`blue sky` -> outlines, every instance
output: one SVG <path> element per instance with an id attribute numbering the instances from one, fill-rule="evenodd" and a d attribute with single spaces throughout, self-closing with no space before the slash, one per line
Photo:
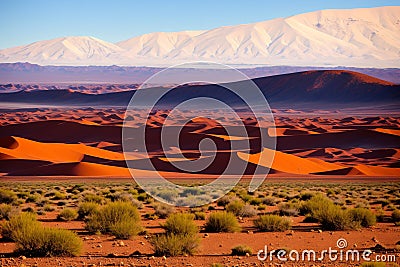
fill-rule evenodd
<path id="1" fill-rule="evenodd" d="M 145 33 L 160 31 L 175 31 L 209 29 L 225 25 L 233 25 L 260 21 L 323 9 L 369 7 L 399 5 L 399 0 L 280 0 L 276 1 L 260 0 L 185 0 L 139 0 L 126 1 L 120 0 L 20 0 L 0 0 L 0 8 L 1 12 L 0 21 L 0 49 L 29 43 L 41 40 L 73 35 L 90 35 L 111 42 L 121 41 Z"/>

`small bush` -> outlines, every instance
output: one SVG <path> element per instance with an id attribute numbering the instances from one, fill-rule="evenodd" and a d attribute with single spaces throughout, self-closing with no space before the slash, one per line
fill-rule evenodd
<path id="1" fill-rule="evenodd" d="M 115 194 L 111 196 L 111 200 L 115 202 L 116 201 L 121 201 L 133 203 L 131 204 L 135 206 L 139 209 L 143 208 L 143 203 L 135 198 L 132 194 L 128 193 L 115 193 Z"/>
<path id="2" fill-rule="evenodd" d="M 334 204 L 330 199 L 319 194 L 313 197 L 302 205 L 300 212 L 304 215 L 308 215 L 309 219 L 314 219 L 320 223 L 321 223 L 323 229 L 328 230 L 340 230 L 353 229 L 359 226 L 358 222 L 353 222 L 351 216 L 349 212 L 344 210 L 339 206 Z"/>
<path id="3" fill-rule="evenodd" d="M 245 245 L 240 245 L 231 249 L 231 255 L 236 256 L 244 256 L 248 254 L 248 255 L 252 255 L 252 249 L 249 247 Z"/>
<path id="4" fill-rule="evenodd" d="M 396 223 L 400 222 L 400 210 L 397 209 L 393 211 L 391 217 L 393 222 Z"/>
<path id="5" fill-rule="evenodd" d="M 35 203 L 40 199 L 41 199 L 42 196 L 40 194 L 34 193 L 36 194 L 29 194 L 26 199 L 25 202 L 28 203 Z"/>
<path id="6" fill-rule="evenodd" d="M 43 210 L 47 212 L 50 212 L 55 210 L 55 208 L 49 204 L 45 204 L 43 207 Z"/>
<path id="7" fill-rule="evenodd" d="M 29 255 L 30 256 L 78 256 L 81 251 L 83 242 L 76 234 L 70 231 L 62 229 L 45 228 L 38 222 L 33 214 L 29 213 L 22 213 L 11 218 L 4 226 L 2 232 L 4 237 L 8 237 L 16 243 L 16 252 Z"/>
<path id="8" fill-rule="evenodd" d="M 375 214 L 371 213 L 373 212 L 368 209 L 362 208 L 353 208 L 355 209 L 351 209 L 349 212 L 350 217 L 353 222 L 358 224 L 363 227 L 369 227 L 375 225 L 377 220 Z"/>
<path id="9" fill-rule="evenodd" d="M 274 206 L 276 205 L 276 201 L 275 198 L 271 197 L 267 197 L 262 200 L 263 204 L 267 205 L 268 206 Z"/>
<path id="10" fill-rule="evenodd" d="M 78 218 L 82 220 L 86 220 L 91 217 L 94 213 L 98 211 L 100 207 L 100 205 L 95 202 L 83 202 L 79 205 L 78 210 Z"/>
<path id="11" fill-rule="evenodd" d="M 133 236 L 138 234 L 141 230 L 140 224 L 140 216 L 137 208 L 130 203 L 126 202 L 112 202 L 102 207 L 97 211 L 87 220 L 86 225 L 86 229 L 91 232 L 95 232 L 108 233 L 112 234 L 116 236 L 116 238 L 127 239 Z"/>
<path id="12" fill-rule="evenodd" d="M 284 203 L 280 205 L 279 206 L 279 212 L 281 216 L 297 216 L 299 214 L 299 210 L 296 204 L 290 203 Z"/>
<path id="13" fill-rule="evenodd" d="M 106 201 L 105 200 L 103 197 L 92 193 L 89 193 L 84 195 L 83 202 L 93 202 L 98 204 L 102 204 Z"/>
<path id="14" fill-rule="evenodd" d="M 205 220 L 206 218 L 206 214 L 207 213 L 198 211 L 194 213 L 195 219 L 196 220 Z"/>
<path id="15" fill-rule="evenodd" d="M 199 239 L 197 235 L 186 235 L 164 234 L 160 234 L 150 239 L 150 242 L 153 247 L 155 255 L 160 256 L 177 256 L 186 254 L 191 255 L 195 252 L 199 244 Z"/>
<path id="16" fill-rule="evenodd" d="M 217 200 L 217 206 L 225 207 L 226 206 L 231 202 L 238 199 L 234 196 L 230 195 L 226 195 Z"/>
<path id="17" fill-rule="evenodd" d="M 5 203 L 1 204 L 0 205 L 0 220 L 4 219 L 8 220 L 9 219 L 12 212 L 12 208 L 13 209 L 11 205 L 7 204 L 3 204 Z"/>
<path id="18" fill-rule="evenodd" d="M 175 209 L 171 206 L 166 204 L 160 203 L 155 203 L 153 206 L 153 207 L 155 210 L 155 215 L 156 215 L 160 218 L 166 218 L 171 214 L 175 212 Z"/>
<path id="19" fill-rule="evenodd" d="M 306 201 L 311 199 L 311 198 L 315 196 L 316 195 L 312 192 L 306 192 L 300 195 L 300 200 Z"/>
<path id="20" fill-rule="evenodd" d="M 325 209 L 326 207 L 334 205 L 334 203 L 328 198 L 320 194 L 318 194 L 314 196 L 309 200 L 303 203 L 303 204 L 300 208 L 300 214 L 303 215 L 307 215 L 314 216 L 314 213 L 317 213 L 321 210 Z"/>
<path id="21" fill-rule="evenodd" d="M 171 214 L 168 218 L 163 226 L 167 233 L 175 234 L 176 235 L 180 234 L 191 235 L 197 234 L 199 231 L 198 227 L 194 222 L 194 216 L 193 214 L 185 213 L 177 213 L 175 214 Z"/>
<path id="22" fill-rule="evenodd" d="M 45 238 L 44 241 L 43 248 L 38 251 L 44 251 L 43 255 L 48 256 L 79 256 L 81 252 L 83 244 L 82 240 L 73 232 L 68 230 L 62 229 L 43 228 Z"/>
<path id="23" fill-rule="evenodd" d="M 0 203 L 11 204 L 17 201 L 18 197 L 17 196 L 13 191 L 4 189 L 0 189 Z"/>
<path id="24" fill-rule="evenodd" d="M 112 224 L 109 228 L 109 232 L 113 234 L 116 238 L 123 239 L 128 239 L 138 234 L 142 231 L 142 228 L 136 223 L 131 222 L 133 221 L 127 220 L 122 220 Z"/>
<path id="25" fill-rule="evenodd" d="M 242 200 L 235 200 L 231 202 L 226 206 L 226 211 L 235 214 L 236 216 L 245 217 L 252 217 L 258 214 L 257 213 L 257 212 L 253 206 L 249 204 L 245 204 Z"/>
<path id="26" fill-rule="evenodd" d="M 356 222 L 352 222 L 349 212 L 343 210 L 338 206 L 332 205 L 325 208 L 327 209 L 320 210 L 314 214 L 313 218 L 316 218 L 321 224 L 323 229 L 328 230 L 344 230 L 357 228 L 360 225 Z"/>
<path id="27" fill-rule="evenodd" d="M 67 195 L 64 193 L 63 193 L 56 191 L 52 199 L 55 200 L 63 200 L 67 199 Z"/>
<path id="28" fill-rule="evenodd" d="M 218 212 L 211 213 L 207 220 L 206 224 L 205 225 L 206 231 L 213 232 L 237 232 L 241 230 L 241 228 L 234 214 L 229 212 L 223 211 L 216 211 Z"/>
<path id="29" fill-rule="evenodd" d="M 240 216 L 240 213 L 244 206 L 244 205 L 243 201 L 239 200 L 235 200 L 231 202 L 226 206 L 226 211 L 235 214 L 236 216 Z"/>
<path id="30" fill-rule="evenodd" d="M 278 232 L 285 231 L 291 228 L 291 223 L 290 219 L 283 217 L 282 217 L 275 215 L 261 215 L 259 218 L 253 221 L 255 227 L 261 231 L 270 232 Z"/>
<path id="31" fill-rule="evenodd" d="M 74 220 L 78 218 L 78 212 L 74 209 L 69 208 L 65 208 L 58 214 L 57 219 L 65 221 L 70 221 Z"/>
<path id="32" fill-rule="evenodd" d="M 257 211 L 253 206 L 249 204 L 245 204 L 242 208 L 239 214 L 240 217 L 253 217 L 257 215 Z"/>
<path id="33" fill-rule="evenodd" d="M 41 226 L 39 222 L 36 219 L 36 215 L 32 213 L 28 213 L 24 212 L 11 217 L 9 221 L 7 221 L 3 224 L 1 229 L 2 231 L 2 235 L 5 239 L 14 240 L 18 239 L 18 236 L 23 235 L 22 231 L 24 231 L 27 229 L 32 229 L 37 228 Z"/>

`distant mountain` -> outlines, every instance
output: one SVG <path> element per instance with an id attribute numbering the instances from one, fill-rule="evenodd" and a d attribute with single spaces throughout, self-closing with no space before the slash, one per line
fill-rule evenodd
<path id="1" fill-rule="evenodd" d="M 41 66 L 36 64 L 24 63 L 0 63 L 0 91 L 8 92 L 13 91 L 19 88 L 11 88 L 4 86 L 11 83 L 15 85 L 20 83 L 27 84 L 44 84 L 54 86 L 54 89 L 62 88 L 67 89 L 71 86 L 84 85 L 109 84 L 126 84 L 135 84 L 142 83 L 165 68 L 143 67 L 99 66 Z M 329 67 L 313 67 L 309 66 L 305 67 L 297 66 L 262 66 L 264 67 L 240 68 L 239 70 L 250 78 L 254 78 L 306 71 L 313 70 L 348 70 L 362 73 L 395 83 L 400 85 L 400 68 L 386 68 L 382 69 L 376 68 Z"/>
<path id="2" fill-rule="evenodd" d="M 164 66 L 189 61 L 216 61 L 221 63 L 246 65 L 251 64 L 268 65 L 315 66 L 393 67 L 400 67 L 400 7 L 396 6 L 343 10 L 324 10 L 249 24 L 234 26 L 226 26 L 204 31 L 188 31 L 169 33 L 150 33 L 113 44 L 91 37 L 68 37 L 36 42 L 29 45 L 5 49 L 0 51 L 0 62 L 27 62 L 45 65 L 116 65 L 139 66 Z"/>
<path id="3" fill-rule="evenodd" d="M 308 71 L 253 79 L 267 99 L 272 107 L 283 106 L 291 107 L 305 105 L 311 108 L 316 107 L 332 107 L 339 108 L 344 105 L 356 106 L 362 104 L 368 105 L 379 104 L 391 104 L 398 105 L 400 98 L 400 86 L 392 83 L 359 73 L 348 71 Z M 137 91 L 133 90 L 113 93 L 99 94 L 89 94 L 67 90 L 32 90 L 0 94 L 0 102 L 9 103 L 20 103 L 31 104 L 81 106 L 126 106 L 133 95 Z M 221 100 L 229 105 L 239 107 L 243 105 L 238 97 L 221 86 L 213 85 L 184 85 L 175 88 L 166 94 L 159 103 L 161 108 L 169 108 L 186 100 L 198 97 L 209 97 Z M 150 95 L 159 90 L 165 90 L 162 88 L 140 89 Z M 256 98 L 254 103 L 258 103 Z"/>

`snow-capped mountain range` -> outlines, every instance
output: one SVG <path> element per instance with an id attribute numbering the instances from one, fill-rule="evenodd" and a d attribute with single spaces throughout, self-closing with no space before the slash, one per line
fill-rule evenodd
<path id="1" fill-rule="evenodd" d="M 203 31 L 161 32 L 146 34 L 113 44 L 94 37 L 84 36 L 63 37 L 50 40 L 40 41 L 27 45 L 0 50 L 0 62 L 26 62 L 44 65 L 68 65 L 72 66 L 93 65 L 154 66 L 164 66 L 191 61 L 210 61 L 228 64 L 245 65 L 332 66 L 375 67 L 400 67 L 400 6 L 341 10 L 324 10 L 302 14 L 285 18 L 280 18 L 256 23 L 233 26 L 226 26 Z"/>

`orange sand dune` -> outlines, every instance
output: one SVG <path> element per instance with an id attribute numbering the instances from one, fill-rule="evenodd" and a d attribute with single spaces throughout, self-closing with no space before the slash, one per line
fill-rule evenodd
<path id="1" fill-rule="evenodd" d="M 94 163 L 80 162 L 69 162 L 67 163 L 58 163 L 20 170 L 8 173 L 8 175 L 15 175 L 54 176 L 58 176 L 62 175 L 69 176 L 99 176 L 122 177 L 131 177 L 128 168 L 103 165 Z"/>
<path id="2" fill-rule="evenodd" d="M 322 160 L 316 159 L 303 158 L 293 155 L 285 153 L 279 151 L 275 151 L 275 155 L 272 162 L 271 161 L 274 151 L 265 147 L 261 153 L 253 154 L 248 154 L 241 152 L 237 153 L 239 157 L 243 160 L 265 167 L 271 168 L 276 171 L 295 174 L 309 174 L 317 172 L 322 172 L 334 170 L 343 168 L 343 166 L 336 164 L 326 162 Z"/>
<path id="3" fill-rule="evenodd" d="M 42 160 L 56 163 L 69 162 L 79 162 L 83 159 L 84 155 L 111 160 L 123 160 L 125 159 L 123 154 L 81 144 L 44 143 L 38 142 L 18 137 L 8 137 L 11 147 L 8 148 L 2 145 L 0 140 L 0 153 L 19 159 Z M 3 137 L 2 140 L 6 140 Z"/>
<path id="4" fill-rule="evenodd" d="M 208 135 L 220 138 L 226 141 L 238 141 L 254 139 L 256 137 L 250 137 L 234 136 L 224 135 L 212 134 L 208 134 Z"/>
<path id="5" fill-rule="evenodd" d="M 261 153 L 253 154 L 247 154 L 242 152 L 238 152 L 238 156 L 243 160 L 266 167 L 269 167 L 274 170 L 287 173 L 296 174 L 320 174 L 353 175 L 382 176 L 400 176 L 400 168 L 390 168 L 378 166 L 370 166 L 359 164 L 353 167 L 347 167 L 339 164 L 329 163 L 317 158 L 303 158 L 293 155 L 285 153 L 279 151 L 275 151 L 275 155 L 273 160 L 271 163 L 271 158 L 274 151 L 270 149 L 265 148 Z"/>
<path id="6" fill-rule="evenodd" d="M 375 129 L 375 131 L 388 134 L 400 136 L 400 130 L 398 129 L 390 129 L 379 128 Z"/>

